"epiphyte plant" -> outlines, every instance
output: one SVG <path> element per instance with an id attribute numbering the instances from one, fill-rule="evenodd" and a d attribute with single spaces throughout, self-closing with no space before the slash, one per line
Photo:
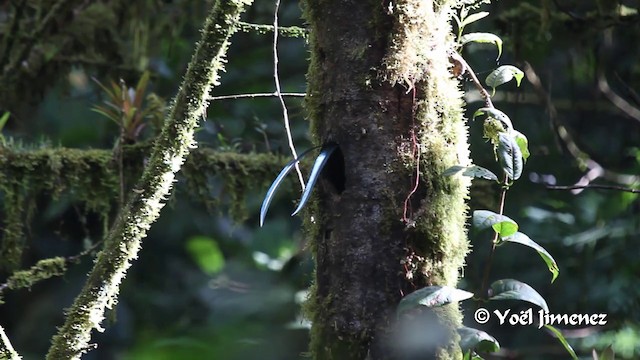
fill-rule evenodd
<path id="1" fill-rule="evenodd" d="M 322 146 L 319 155 L 315 160 L 308 180 L 300 201 L 297 207 L 291 216 L 294 216 L 302 210 L 308 201 L 312 191 L 324 167 L 331 156 L 338 147 L 336 143 L 331 142 Z M 288 173 L 305 157 L 318 147 L 314 147 L 305 151 L 285 165 L 271 185 L 265 196 L 261 207 L 260 216 L 260 226 L 262 227 L 270 204 L 277 190 L 282 183 Z"/>

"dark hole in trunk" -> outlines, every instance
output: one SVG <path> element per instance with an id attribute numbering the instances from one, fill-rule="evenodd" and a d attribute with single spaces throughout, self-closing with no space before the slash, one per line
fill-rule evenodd
<path id="1" fill-rule="evenodd" d="M 322 173 L 324 179 L 325 179 L 332 184 L 336 192 L 340 194 L 344 191 L 346 179 L 345 174 L 345 166 L 344 157 L 339 145 L 329 158 Z"/>

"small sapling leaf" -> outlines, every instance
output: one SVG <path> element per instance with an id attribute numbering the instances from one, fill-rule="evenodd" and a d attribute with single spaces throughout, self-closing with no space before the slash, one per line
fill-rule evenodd
<path id="1" fill-rule="evenodd" d="M 489 300 L 519 300 L 526 301 L 539 306 L 548 313 L 549 310 L 547 304 L 543 297 L 535 290 L 531 286 L 519 281 L 511 279 L 505 279 L 494 282 L 491 286 L 489 297 Z"/>
<path id="2" fill-rule="evenodd" d="M 473 293 L 447 286 L 428 286 L 415 291 L 403 298 L 398 305 L 397 310 L 398 313 L 415 308 L 419 306 L 435 307 L 445 305 L 452 302 L 456 302 L 468 299 L 473 297 Z"/>
<path id="3" fill-rule="evenodd" d="M 511 121 L 509 117 L 503 112 L 497 109 L 493 108 L 484 107 L 477 110 L 474 114 L 472 118 L 474 121 L 477 116 L 487 115 L 485 116 L 498 120 L 504 124 L 506 128 L 505 130 L 509 132 L 513 130 L 513 126 Z"/>
<path id="4" fill-rule="evenodd" d="M 499 141 L 496 154 L 497 154 L 499 162 L 503 170 L 511 180 L 518 180 L 522 174 L 523 166 L 523 159 L 522 154 L 514 136 L 507 133 L 501 133 L 499 136 Z"/>
<path id="5" fill-rule="evenodd" d="M 477 210 L 473 212 L 472 221 L 474 228 L 481 230 L 492 228 L 496 224 L 503 222 L 508 222 L 514 224 L 517 231 L 517 223 L 505 215 L 501 215 L 491 211 L 487 210 Z"/>
<path id="6" fill-rule="evenodd" d="M 516 233 L 518 229 L 518 225 L 514 222 L 510 221 L 502 221 L 492 225 L 493 230 L 498 233 L 501 238 L 507 237 L 512 235 Z"/>
<path id="7" fill-rule="evenodd" d="M 517 232 L 510 236 L 503 237 L 502 241 L 518 243 L 529 247 L 537 251 L 540 256 L 544 261 L 547 265 L 549 270 L 552 274 L 552 278 L 551 282 L 553 283 L 559 274 L 559 268 L 556 262 L 552 256 L 541 246 L 534 241 L 529 238 L 525 233 Z"/>
<path id="8" fill-rule="evenodd" d="M 475 165 L 470 166 L 466 167 L 458 165 L 455 165 L 445 170 L 443 173 L 444 176 L 452 176 L 458 173 L 462 172 L 462 175 L 467 177 L 480 178 L 497 181 L 498 179 L 496 175 L 488 169 Z"/>
<path id="9" fill-rule="evenodd" d="M 524 161 L 526 162 L 530 155 L 530 153 L 528 147 L 528 140 L 526 136 L 520 132 L 516 130 L 513 130 L 512 133 L 514 136 L 517 144 L 520 149 Z"/>
<path id="10" fill-rule="evenodd" d="M 550 331 L 561 343 L 567 351 L 571 356 L 573 360 L 579 360 L 578 356 L 577 355 L 571 346 L 566 340 L 562 333 L 557 329 L 554 327 L 550 325 L 544 325 L 544 327 Z"/>
<path id="11" fill-rule="evenodd" d="M 484 18 L 489 15 L 489 12 L 479 12 L 475 13 L 465 17 L 461 22 L 460 27 L 463 28 L 467 25 L 468 25 L 481 19 Z"/>
<path id="12" fill-rule="evenodd" d="M 471 33 L 465 35 L 460 38 L 460 44 L 464 45 L 470 42 L 487 43 L 492 43 L 496 45 L 498 49 L 498 54 L 497 59 L 499 59 L 501 55 L 502 49 L 502 39 L 496 35 L 491 33 Z"/>
<path id="13" fill-rule="evenodd" d="M 493 89 L 493 93 L 495 93 L 495 88 L 510 81 L 515 78 L 518 87 L 519 86 L 524 76 L 524 73 L 516 67 L 511 65 L 504 65 L 499 67 L 490 73 L 487 77 L 485 81 L 487 85 Z"/>
<path id="14" fill-rule="evenodd" d="M 477 329 L 466 327 L 462 327 L 457 329 L 460 336 L 460 340 L 459 344 L 462 351 L 466 353 L 470 351 L 489 352 L 495 352 L 499 350 L 500 346 L 498 342 L 494 337 L 483 331 Z"/>

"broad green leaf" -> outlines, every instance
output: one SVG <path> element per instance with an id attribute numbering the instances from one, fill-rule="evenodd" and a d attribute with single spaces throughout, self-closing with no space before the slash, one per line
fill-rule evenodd
<path id="1" fill-rule="evenodd" d="M 196 236 L 187 240 L 186 245 L 187 251 L 198 265 L 202 271 L 209 275 L 213 275 L 222 270 L 225 264 L 224 256 L 217 243 L 214 239 L 204 236 Z"/>
<path id="2" fill-rule="evenodd" d="M 524 73 L 516 67 L 511 65 L 504 65 L 499 67 L 490 73 L 487 77 L 485 81 L 487 85 L 492 88 L 495 94 L 495 88 L 510 81 L 515 78 L 518 87 L 519 86 L 524 76 Z"/>
<path id="3" fill-rule="evenodd" d="M 554 327 L 550 325 L 544 325 L 544 327 L 551 331 L 554 335 L 561 343 L 567 351 L 571 356 L 573 360 L 579 360 L 579 359 L 576 354 L 572 347 L 570 346 L 564 337 L 561 332 Z"/>
<path id="4" fill-rule="evenodd" d="M 470 350 L 484 352 L 495 352 L 499 350 L 500 346 L 498 342 L 494 337 L 483 331 L 476 329 L 467 327 L 457 328 L 457 330 L 460 336 L 460 346 L 462 351 L 466 353 L 470 351 Z"/>
<path id="5" fill-rule="evenodd" d="M 421 306 L 434 307 L 445 305 L 452 302 L 456 302 L 468 299 L 472 297 L 473 293 L 447 286 L 428 286 L 415 291 L 403 298 L 398 305 L 397 309 L 398 313 Z"/>
<path id="6" fill-rule="evenodd" d="M 487 43 L 492 43 L 496 45 L 498 49 L 498 54 L 497 59 L 499 59 L 501 55 L 502 49 L 502 39 L 496 35 L 491 33 L 471 33 L 465 35 L 460 38 L 460 44 L 464 45 L 470 42 Z"/>
<path id="7" fill-rule="evenodd" d="M 0 131 L 2 131 L 2 130 L 6 124 L 10 117 L 11 112 L 5 111 L 3 115 L 0 118 Z"/>
<path id="8" fill-rule="evenodd" d="M 547 265 L 549 270 L 552 274 L 552 278 L 551 282 L 553 283 L 559 274 L 559 268 L 556 262 L 552 256 L 541 246 L 532 240 L 525 234 L 520 232 L 516 232 L 516 233 L 510 236 L 501 238 L 503 241 L 512 242 L 518 243 L 532 248 L 537 251 L 540 256 L 544 261 Z"/>
<path id="9" fill-rule="evenodd" d="M 497 154 L 499 162 L 503 169 L 510 179 L 515 180 L 519 179 L 522 174 L 523 166 L 523 158 L 519 147 L 514 137 L 507 133 L 501 133 L 499 136 L 499 142 L 497 148 Z"/>
<path id="10" fill-rule="evenodd" d="M 542 296 L 530 286 L 522 282 L 511 279 L 505 279 L 503 280 L 498 280 L 491 285 L 489 300 L 519 300 L 526 301 L 539 306 L 544 310 L 548 312 L 549 310 L 546 302 Z"/>
<path id="11" fill-rule="evenodd" d="M 315 161 L 310 175 L 298 206 L 291 216 L 296 215 L 305 206 L 314 187 L 319 177 L 322 170 L 326 164 L 332 153 L 337 149 L 338 145 L 334 143 L 323 146 L 320 153 Z"/>
<path id="12" fill-rule="evenodd" d="M 316 148 L 312 148 L 307 150 L 302 153 L 296 158 L 287 163 L 278 175 L 268 190 L 265 196 L 261 207 L 260 214 L 260 226 L 262 227 L 269 207 L 274 195 L 276 191 L 279 187 L 288 173 L 292 170 L 299 161 Z"/>
<path id="13" fill-rule="evenodd" d="M 487 210 L 477 210 L 473 212 L 472 221 L 474 228 L 481 230 L 492 228 L 496 224 L 503 222 L 509 222 L 515 225 L 516 230 L 518 226 L 517 223 L 505 215 L 501 215 L 491 211 Z"/>
<path id="14" fill-rule="evenodd" d="M 506 127 L 506 131 L 510 132 L 514 129 L 511 121 L 509 117 L 503 112 L 497 109 L 493 108 L 484 107 L 477 110 L 474 114 L 472 118 L 474 121 L 477 116 L 487 115 L 485 116 L 498 120 L 503 123 Z"/>
<path id="15" fill-rule="evenodd" d="M 523 160 L 526 162 L 530 155 L 530 153 L 528 147 L 528 140 L 526 136 L 520 132 L 516 130 L 512 130 L 512 134 L 514 135 L 516 142 L 522 154 Z"/>
<path id="16" fill-rule="evenodd" d="M 502 221 L 492 225 L 492 227 L 500 236 L 502 238 L 510 236 L 516 233 L 518 229 L 518 225 L 514 222 L 510 221 Z"/>
<path id="17" fill-rule="evenodd" d="M 497 181 L 498 179 L 496 175 L 488 169 L 475 165 L 467 167 L 457 165 L 449 168 L 443 172 L 443 176 L 451 176 L 461 172 L 463 176 L 471 177 L 476 178 L 480 178 Z"/>
<path id="18" fill-rule="evenodd" d="M 460 27 L 464 28 L 465 26 L 477 21 L 489 15 L 489 12 L 479 12 L 470 15 L 464 18 L 461 22 Z"/>

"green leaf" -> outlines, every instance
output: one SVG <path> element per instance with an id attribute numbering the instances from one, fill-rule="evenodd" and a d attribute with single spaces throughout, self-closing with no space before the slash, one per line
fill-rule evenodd
<path id="1" fill-rule="evenodd" d="M 505 215 L 501 215 L 491 211 L 487 210 L 477 210 L 473 212 L 472 221 L 474 228 L 481 230 L 492 228 L 496 224 L 503 222 L 509 222 L 515 225 L 516 230 L 518 226 L 517 223 Z"/>
<path id="2" fill-rule="evenodd" d="M 460 39 L 461 46 L 470 42 L 487 43 L 492 43 L 496 45 L 498 49 L 498 54 L 497 59 L 499 59 L 501 55 L 502 49 L 502 42 L 501 38 L 494 34 L 490 33 L 472 33 L 464 35 Z"/>
<path id="3" fill-rule="evenodd" d="M 269 207 L 275 193 L 283 181 L 286 176 L 295 166 L 299 161 L 316 148 L 312 148 L 307 150 L 302 153 L 296 158 L 287 163 L 278 175 L 268 190 L 263 200 L 260 212 L 260 226 L 262 227 Z"/>
<path id="4" fill-rule="evenodd" d="M 5 111 L 3 115 L 0 118 L 0 131 L 2 131 L 2 130 L 8 121 L 11 113 L 9 111 Z"/>
<path id="5" fill-rule="evenodd" d="M 457 328 L 457 330 L 460 336 L 460 346 L 462 351 L 466 353 L 470 351 L 489 352 L 495 352 L 499 350 L 500 346 L 498 342 L 494 337 L 483 331 L 476 329 L 467 327 Z"/>
<path id="6" fill-rule="evenodd" d="M 496 175 L 488 169 L 475 165 L 467 167 L 456 165 L 445 170 L 443 173 L 444 176 L 451 176 L 456 174 L 462 171 L 462 175 L 467 177 L 480 178 L 497 181 L 498 179 Z"/>
<path id="7" fill-rule="evenodd" d="M 511 121 L 509 117 L 503 112 L 497 109 L 493 108 L 484 107 L 477 110 L 472 117 L 473 121 L 478 116 L 486 115 L 488 117 L 493 118 L 500 121 L 506 126 L 505 130 L 509 132 L 513 130 L 513 126 Z"/>
<path id="8" fill-rule="evenodd" d="M 510 65 L 504 65 L 499 67 L 490 73 L 485 80 L 486 84 L 492 88 L 495 94 L 495 88 L 510 81 L 515 78 L 518 87 L 520 85 L 522 78 L 523 80 L 524 75 L 523 71 L 514 66 Z"/>
<path id="9" fill-rule="evenodd" d="M 224 267 L 225 263 L 224 256 L 217 243 L 214 239 L 204 236 L 196 236 L 187 240 L 186 245 L 186 249 L 187 251 L 198 265 L 202 271 L 209 275 L 213 275 L 221 271 Z"/>
<path id="10" fill-rule="evenodd" d="M 415 308 L 419 306 L 435 307 L 445 305 L 452 302 L 456 302 L 468 299 L 472 297 L 473 293 L 447 286 L 428 286 L 415 291 L 403 298 L 398 305 L 397 310 L 398 313 Z"/>
<path id="11" fill-rule="evenodd" d="M 499 142 L 497 148 L 497 154 L 499 162 L 503 170 L 511 180 L 518 180 L 522 174 L 523 166 L 523 159 L 522 154 L 514 136 L 507 133 L 501 133 L 499 136 Z"/>
<path id="12" fill-rule="evenodd" d="M 467 25 L 468 25 L 481 19 L 484 18 L 489 15 L 489 12 L 479 12 L 470 15 L 464 18 L 461 22 L 460 27 L 463 28 Z"/>
<path id="13" fill-rule="evenodd" d="M 516 130 L 512 130 L 512 134 L 514 135 L 516 142 L 521 152 L 524 161 L 526 162 L 529 157 L 530 157 L 530 153 L 528 147 L 528 141 L 527 137 L 523 134 Z"/>
<path id="14" fill-rule="evenodd" d="M 518 225 L 514 222 L 510 221 L 502 221 L 492 225 L 492 227 L 500 236 L 502 238 L 510 236 L 516 233 L 518 229 Z"/>
<path id="15" fill-rule="evenodd" d="M 518 243 L 532 248 L 537 251 L 540 256 L 544 261 L 547 265 L 549 270 L 552 274 L 552 278 L 551 282 L 553 283 L 559 274 L 559 268 L 556 262 L 552 256 L 541 246 L 529 238 L 527 235 L 520 232 L 516 232 L 516 233 L 510 236 L 502 238 L 503 241 L 510 242 Z"/>
<path id="16" fill-rule="evenodd" d="M 542 296 L 530 286 L 522 282 L 511 279 L 505 279 L 503 280 L 498 280 L 491 285 L 489 300 L 519 300 L 526 301 L 539 306 L 544 310 L 548 312 L 549 310 L 546 302 Z"/>
<path id="17" fill-rule="evenodd" d="M 326 163 L 329 159 L 331 155 L 338 147 L 338 145 L 334 143 L 323 145 L 320 153 L 315 161 L 310 175 L 298 206 L 291 216 L 295 215 L 300 211 L 301 211 L 306 204 L 311 193 L 318 179 L 320 174 Z"/>
<path id="18" fill-rule="evenodd" d="M 572 347 L 570 346 L 564 337 L 561 332 L 554 327 L 550 325 L 544 325 L 544 327 L 551 331 L 564 347 L 571 356 L 573 360 L 579 360 L 579 359 L 576 354 Z"/>

